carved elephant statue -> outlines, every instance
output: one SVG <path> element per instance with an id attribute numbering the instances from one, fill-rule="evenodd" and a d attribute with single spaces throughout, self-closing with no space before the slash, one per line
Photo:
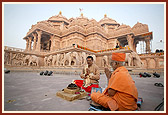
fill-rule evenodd
<path id="1" fill-rule="evenodd" d="M 48 57 L 46 55 L 44 58 L 44 66 L 47 66 L 47 61 Z"/>
<path id="2" fill-rule="evenodd" d="M 15 65 L 19 66 L 23 65 L 23 64 L 22 60 L 15 60 Z"/>
<path id="3" fill-rule="evenodd" d="M 15 65 L 16 65 L 17 55 L 16 53 L 13 53 L 11 57 L 11 61 L 12 63 L 10 64 Z M 24 59 L 23 58 L 23 60 L 24 60 Z M 28 66 L 28 63 L 27 64 Z"/>
<path id="4" fill-rule="evenodd" d="M 95 55 L 91 55 L 93 58 L 93 63 L 96 63 L 96 56 Z"/>
<path id="5" fill-rule="evenodd" d="M 5 65 L 10 63 L 10 53 L 5 52 L 4 55 L 4 63 Z"/>
<path id="6" fill-rule="evenodd" d="M 132 51 L 134 52 L 131 52 L 131 54 L 133 58 L 133 66 L 137 66 L 141 68 L 142 68 L 144 64 L 136 52 Z"/>
<path id="7" fill-rule="evenodd" d="M 57 61 L 57 55 L 53 55 L 52 64 L 54 67 L 56 65 Z"/>
<path id="8" fill-rule="evenodd" d="M 59 58 L 60 62 L 59 60 L 59 66 L 64 66 L 64 58 L 65 54 L 60 54 Z"/>
<path id="9" fill-rule="evenodd" d="M 77 63 L 80 65 L 82 65 L 82 52 L 78 52 L 79 61 L 78 59 L 79 62 Z"/>
<path id="10" fill-rule="evenodd" d="M 64 54 L 64 64 L 63 62 L 64 65 L 62 66 L 71 66 L 71 52 L 67 52 L 69 53 Z"/>
<path id="11" fill-rule="evenodd" d="M 30 55 L 26 55 L 23 59 L 23 65 L 28 66 L 29 65 L 29 61 L 31 56 Z"/>
<path id="12" fill-rule="evenodd" d="M 103 67 L 105 67 L 109 65 L 108 62 L 108 57 L 109 56 L 105 55 L 102 57 Z"/>
<path id="13" fill-rule="evenodd" d="M 29 62 L 29 66 L 33 65 L 34 67 L 34 65 L 39 66 L 39 58 L 37 56 L 33 55 L 31 57 L 30 55 Z"/>
<path id="14" fill-rule="evenodd" d="M 125 64 L 127 66 L 133 66 L 133 57 L 131 53 L 126 53 Z"/>
<path id="15" fill-rule="evenodd" d="M 71 57 L 71 65 L 75 65 L 73 66 L 79 65 L 80 61 L 79 56 L 77 52 L 72 52 Z"/>
<path id="16" fill-rule="evenodd" d="M 82 67 L 84 65 L 86 65 L 86 60 L 87 56 L 85 52 L 82 52 L 81 57 L 81 63 Z"/>
<path id="17" fill-rule="evenodd" d="M 47 66 L 51 66 L 53 57 L 51 54 L 47 59 Z"/>
<path id="18" fill-rule="evenodd" d="M 60 66 L 60 58 L 61 54 L 57 54 L 56 58 L 57 62 L 56 60 L 56 66 Z"/>

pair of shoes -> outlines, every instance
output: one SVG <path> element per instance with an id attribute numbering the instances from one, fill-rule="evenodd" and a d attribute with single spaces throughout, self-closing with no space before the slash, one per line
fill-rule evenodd
<path id="1" fill-rule="evenodd" d="M 159 78 L 161 76 L 159 74 L 155 72 L 154 74 L 153 72 L 154 77 Z"/>
<path id="2" fill-rule="evenodd" d="M 47 69 L 44 73 L 43 71 L 39 73 L 41 74 L 39 75 L 44 75 L 42 74 L 46 75 L 51 76 L 53 72 L 54 71 L 47 71 Z"/>
<path id="3" fill-rule="evenodd" d="M 164 87 L 162 83 L 155 83 L 154 85 L 158 87 Z"/>
<path id="4" fill-rule="evenodd" d="M 152 76 L 148 73 L 144 72 L 145 73 L 139 73 L 140 77 L 146 77 L 144 78 L 149 77 L 150 77 Z"/>
<path id="5" fill-rule="evenodd" d="M 151 77 L 152 76 L 148 73 L 144 72 L 144 73 L 147 77 Z"/>
<path id="6" fill-rule="evenodd" d="M 4 71 L 6 74 L 10 73 L 10 70 L 6 70 Z"/>

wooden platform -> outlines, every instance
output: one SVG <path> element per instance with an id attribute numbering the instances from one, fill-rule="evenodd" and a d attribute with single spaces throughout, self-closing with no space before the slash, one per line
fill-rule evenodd
<path id="1" fill-rule="evenodd" d="M 82 97 L 87 96 L 87 92 L 80 92 L 79 89 L 68 89 L 66 88 L 62 91 L 58 91 L 56 94 L 56 96 L 58 96 L 68 101 L 71 101 L 82 98 Z M 76 92 L 80 94 L 75 94 Z"/>

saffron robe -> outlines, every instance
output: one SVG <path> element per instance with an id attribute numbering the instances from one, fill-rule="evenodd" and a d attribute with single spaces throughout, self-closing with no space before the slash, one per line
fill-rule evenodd
<path id="1" fill-rule="evenodd" d="M 137 104 L 136 104 L 138 96 L 137 88 L 136 88 L 135 84 L 130 75 L 128 71 L 124 66 L 117 68 L 112 74 L 110 79 L 109 80 L 108 86 L 104 91 L 103 93 L 98 92 L 93 92 L 91 95 L 91 99 L 97 103 L 98 103 L 103 106 L 107 108 L 109 108 L 113 111 L 116 110 L 123 111 L 127 111 L 136 110 L 137 108 Z M 116 92 L 115 95 L 111 97 L 109 96 L 108 95 L 108 89 L 110 88 L 117 91 Z"/>

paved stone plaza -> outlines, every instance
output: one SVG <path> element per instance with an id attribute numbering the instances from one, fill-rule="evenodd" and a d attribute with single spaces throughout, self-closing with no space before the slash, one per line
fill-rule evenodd
<path id="1" fill-rule="evenodd" d="M 85 99 L 79 100 L 75 100 L 71 102 L 64 100 L 61 98 L 56 96 L 56 92 L 63 89 L 64 88 L 74 79 L 80 79 L 79 75 L 56 74 L 53 74 L 53 76 L 40 76 L 39 73 L 35 72 L 10 72 L 9 74 L 5 74 L 4 77 L 4 111 L 88 111 L 89 105 L 90 102 Z M 161 103 L 164 96 L 164 88 L 162 87 L 158 87 L 154 86 L 154 83 L 160 83 L 164 84 L 164 80 L 163 73 L 162 73 L 160 78 L 156 78 L 152 77 L 148 78 L 141 78 L 137 75 L 132 75 L 132 77 L 138 90 L 139 96 L 143 98 L 144 102 L 143 102 L 141 110 L 144 111 L 153 111 L 156 106 Z M 101 88 L 106 86 L 106 79 L 104 73 L 103 75 L 101 75 L 100 84 Z M 165 110 L 162 106 L 161 111 Z M 10 103 L 9 100 L 14 100 Z"/>

